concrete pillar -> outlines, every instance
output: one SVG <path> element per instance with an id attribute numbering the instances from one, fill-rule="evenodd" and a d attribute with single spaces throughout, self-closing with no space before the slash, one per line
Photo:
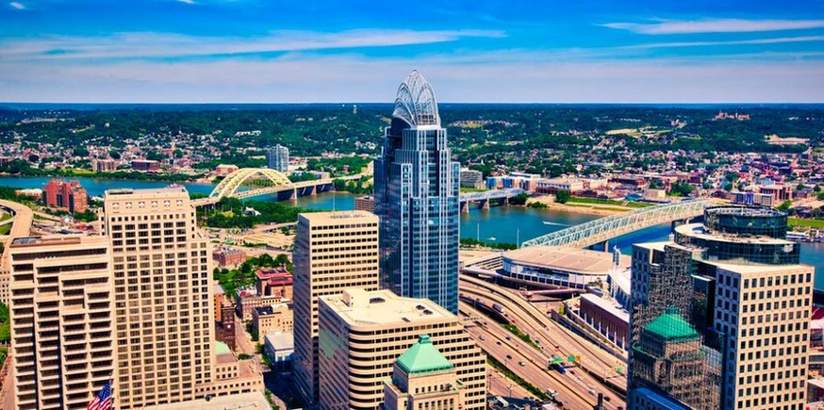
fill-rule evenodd
<path id="1" fill-rule="evenodd" d="M 469 201 L 464 201 L 460 203 L 460 212 L 463 213 L 469 213 Z"/>
<path id="2" fill-rule="evenodd" d="M 488 198 L 486 199 L 481 200 L 481 208 L 485 210 L 488 210 L 490 207 L 490 201 Z"/>
<path id="3" fill-rule="evenodd" d="M 297 188 L 293 188 L 291 192 L 289 200 L 296 201 L 297 197 Z"/>
<path id="4" fill-rule="evenodd" d="M 310 195 L 312 196 L 316 196 L 317 194 L 317 186 L 313 185 L 309 187 L 310 191 Z"/>

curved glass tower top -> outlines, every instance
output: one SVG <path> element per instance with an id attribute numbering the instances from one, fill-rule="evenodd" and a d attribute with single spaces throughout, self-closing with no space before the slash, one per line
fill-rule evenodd
<path id="1" fill-rule="evenodd" d="M 404 121 L 408 127 L 415 128 L 422 126 L 431 126 L 440 127 L 440 121 L 437 103 L 434 91 L 425 77 L 416 70 L 413 70 L 399 87 L 397 93 L 393 114 L 393 118 Z"/>

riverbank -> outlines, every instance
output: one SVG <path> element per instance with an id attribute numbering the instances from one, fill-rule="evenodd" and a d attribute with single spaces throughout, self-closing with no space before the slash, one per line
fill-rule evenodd
<path id="1" fill-rule="evenodd" d="M 531 197 L 527 200 L 527 207 L 531 203 L 538 203 L 542 204 L 546 207 L 540 209 L 595 216 L 607 216 L 624 213 L 637 208 L 632 208 L 620 205 L 588 203 L 570 202 L 563 204 L 555 202 L 554 196 L 547 195 Z"/>

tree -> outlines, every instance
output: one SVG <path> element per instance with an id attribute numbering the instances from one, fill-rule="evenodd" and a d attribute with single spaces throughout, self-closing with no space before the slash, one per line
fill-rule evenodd
<path id="1" fill-rule="evenodd" d="M 792 202 L 788 200 L 785 201 L 777 207 L 778 210 L 783 211 L 785 212 L 789 210 L 792 205 Z"/>
<path id="2" fill-rule="evenodd" d="M 556 197 L 555 202 L 563 204 L 567 203 L 571 197 L 570 191 L 562 190 L 556 193 Z"/>

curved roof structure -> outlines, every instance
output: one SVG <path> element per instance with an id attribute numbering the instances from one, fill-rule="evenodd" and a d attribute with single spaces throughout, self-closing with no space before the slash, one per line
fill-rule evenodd
<path id="1" fill-rule="evenodd" d="M 393 117 L 402 120 L 411 127 L 426 126 L 440 126 L 440 119 L 434 91 L 425 77 L 416 70 L 413 70 L 399 87 L 396 95 Z"/>

